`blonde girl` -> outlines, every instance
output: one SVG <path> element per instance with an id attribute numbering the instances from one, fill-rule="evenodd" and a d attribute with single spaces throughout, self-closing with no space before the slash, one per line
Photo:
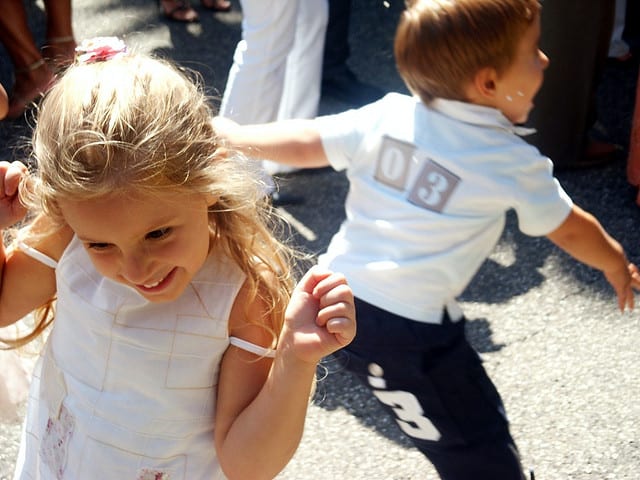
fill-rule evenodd
<path id="1" fill-rule="evenodd" d="M 349 343 L 355 334 L 353 298 L 343 276 L 316 268 L 307 273 L 292 293 L 292 252 L 274 237 L 260 183 L 240 158 L 219 148 L 210 120 L 212 112 L 198 83 L 166 61 L 128 52 L 114 39 L 87 44 L 81 62 L 71 67 L 43 100 L 33 138 L 35 172 L 18 163 L 0 163 L 0 226 L 5 230 L 28 214 L 30 219 L 7 249 L 1 248 L 0 326 L 9 326 L 37 308 L 39 321 L 25 342 L 40 334 L 50 321 L 52 326 L 32 380 L 26 423 L 15 478 L 187 479 L 216 478 L 260 479 L 274 477 L 286 464 L 299 444 L 316 366 L 320 359 Z"/>

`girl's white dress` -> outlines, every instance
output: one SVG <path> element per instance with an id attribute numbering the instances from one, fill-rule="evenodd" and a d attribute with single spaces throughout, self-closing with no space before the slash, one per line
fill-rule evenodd
<path id="1" fill-rule="evenodd" d="M 56 266 L 57 288 L 56 319 L 33 376 L 25 425 L 14 479 L 42 479 L 187 480 L 224 478 L 218 463 L 214 446 L 214 417 L 218 371 L 222 356 L 229 344 L 228 321 L 233 302 L 246 277 L 239 267 L 225 257 L 212 255 L 179 299 L 169 303 L 150 303 L 132 289 L 105 278 L 95 270 L 82 245 L 75 237 Z"/>

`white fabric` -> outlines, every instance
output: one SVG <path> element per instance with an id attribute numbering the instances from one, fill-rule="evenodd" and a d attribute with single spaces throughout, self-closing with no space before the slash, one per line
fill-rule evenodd
<path id="1" fill-rule="evenodd" d="M 29 386 L 30 375 L 25 366 L 25 358 L 19 354 L 16 350 L 0 350 L 0 365 L 2 366 L 0 370 L 0 422 L 13 422 L 19 419 L 17 406 L 26 399 Z M 7 329 L 0 329 L 1 332 Z"/>
<path id="2" fill-rule="evenodd" d="M 60 260 L 56 270 L 57 290 L 56 318 L 45 348 L 34 372 L 25 427 L 15 478 L 20 479 L 216 479 L 224 478 L 216 458 L 213 438 L 216 389 L 220 361 L 229 343 L 228 319 L 235 298 L 245 279 L 243 272 L 227 258 L 212 255 L 179 299 L 169 303 L 150 303 L 134 290 L 105 278 L 95 270 L 80 242 L 74 238 Z"/>
<path id="3" fill-rule="evenodd" d="M 241 0 L 243 16 L 242 25 L 242 39 L 237 45 L 220 109 L 220 115 L 234 120 L 241 124 L 263 123 L 282 118 L 313 118 L 317 113 L 320 91 L 324 38 L 328 16 L 328 6 L 326 0 L 277 0 L 266 2 L 262 0 Z"/>
<path id="4" fill-rule="evenodd" d="M 32 258 L 37 260 L 47 266 L 51 268 L 55 269 L 57 265 L 57 262 L 51 258 L 39 251 L 29 246 L 23 241 L 18 241 L 18 249 L 20 250 Z"/>
<path id="5" fill-rule="evenodd" d="M 359 109 L 316 119 L 325 151 L 333 168 L 346 171 L 351 186 L 346 200 L 346 219 L 318 262 L 346 275 L 356 296 L 383 309 L 414 320 L 436 323 L 440 321 L 442 307 L 453 304 L 497 243 L 504 227 L 506 211 L 515 209 L 521 229 L 527 235 L 545 235 L 557 228 L 569 214 L 573 203 L 552 175 L 552 162 L 515 134 L 522 130 L 515 127 L 497 110 L 454 101 L 435 100 L 429 108 L 415 98 L 398 94 L 390 94 L 379 101 Z"/>
<path id="6" fill-rule="evenodd" d="M 242 38 L 236 48 L 220 108 L 220 115 L 232 119 L 241 124 L 264 123 L 280 119 L 299 118 L 314 118 L 317 114 L 320 97 L 323 54 L 328 12 L 328 0 L 241 0 L 242 14 Z M 283 172 L 293 170 L 266 161 L 262 164 L 269 173 Z"/>
<path id="7" fill-rule="evenodd" d="M 237 337 L 230 337 L 230 344 L 247 351 L 253 353 L 257 355 L 271 358 L 275 358 L 276 351 L 272 349 L 259 346 L 249 342 Z"/>

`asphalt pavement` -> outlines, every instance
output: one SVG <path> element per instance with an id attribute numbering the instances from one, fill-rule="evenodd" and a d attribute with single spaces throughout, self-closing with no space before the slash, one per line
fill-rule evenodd
<path id="1" fill-rule="evenodd" d="M 613 293 L 601 273 L 579 264 L 542 238 L 529 238 L 518 232 L 516 219 L 510 214 L 503 238 L 462 297 L 471 340 L 485 360 L 485 365 L 503 397 L 524 465 L 535 470 L 537 480 L 635 480 L 640 479 L 640 380 L 636 372 L 639 361 L 640 312 L 620 314 Z M 330 358 L 325 361 L 300 448 L 279 479 L 352 479 L 438 479 L 428 462 L 407 442 L 392 419 L 383 414 L 369 393 Z M 211 95 L 218 98 L 223 90 L 234 47 L 240 36 L 240 12 L 237 0 L 231 13 L 215 14 L 200 9 L 201 23 L 188 25 L 167 22 L 159 17 L 155 0 L 74 0 L 74 26 L 78 40 L 99 35 L 118 35 L 134 47 L 164 55 L 201 72 Z M 635 201 L 637 190 L 626 182 L 625 166 L 638 66 L 608 66 L 599 91 L 600 127 L 609 139 L 622 147 L 614 163 L 604 168 L 558 173 L 558 179 L 575 201 L 600 219 L 606 229 L 624 245 L 631 261 L 640 262 L 640 210 Z M 293 173 L 282 179 L 282 187 L 305 196 L 305 203 L 284 209 L 293 224 L 292 242 L 314 254 L 322 251 L 344 217 L 343 200 L 348 186 L 343 175 L 327 169 Z M 389 91 L 407 92 L 393 66 L 392 37 L 403 1 L 353 0 L 350 65 L 362 79 Z M 0 158 L 21 159 L 30 130 L 28 121 L 0 121 Z M 19 421 L 0 424 L 0 480 L 11 478 L 20 428 Z M 42 1 L 25 0 L 38 44 L 45 39 Z M 0 80 L 8 88 L 12 84 L 11 67 L 4 50 L 0 50 Z M 343 111 L 350 106 L 323 97 L 320 113 Z"/>

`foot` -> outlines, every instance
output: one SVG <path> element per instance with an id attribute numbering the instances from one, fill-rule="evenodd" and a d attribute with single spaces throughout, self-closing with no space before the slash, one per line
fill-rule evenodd
<path id="1" fill-rule="evenodd" d="M 597 159 L 610 156 L 620 149 L 620 147 L 614 144 L 605 142 L 598 141 L 593 139 L 589 139 L 585 148 L 584 153 L 584 157 L 588 159 Z"/>
<path id="2" fill-rule="evenodd" d="M 15 119 L 21 116 L 27 108 L 31 106 L 45 93 L 50 89 L 55 80 L 55 75 L 44 60 L 41 59 L 28 66 L 15 69 L 15 83 L 9 101 L 9 109 L 6 117 L 10 119 Z"/>
<path id="3" fill-rule="evenodd" d="M 633 55 L 631 51 L 629 51 L 621 55 L 612 57 L 609 57 L 610 60 L 612 60 L 617 63 L 622 64 L 629 62 L 633 59 Z"/>
<path id="4" fill-rule="evenodd" d="M 554 168 L 558 171 L 569 170 L 578 170 L 608 166 L 616 160 L 616 153 L 623 148 L 615 144 L 589 139 L 583 151 L 582 158 L 573 163 L 566 165 L 558 165 Z"/>
<path id="5" fill-rule="evenodd" d="M 160 6 L 161 14 L 167 19 L 178 22 L 189 23 L 197 22 L 199 19 L 198 13 L 192 8 L 187 0 L 160 0 Z"/>
<path id="6" fill-rule="evenodd" d="M 62 37 L 52 37 L 47 39 L 41 50 L 44 59 L 55 72 L 58 72 L 66 68 L 72 64 L 75 58 L 76 41 L 72 35 L 68 36 Z"/>
<path id="7" fill-rule="evenodd" d="M 616 61 L 624 63 L 625 62 L 627 62 L 633 59 L 633 55 L 631 51 L 628 51 L 628 52 L 624 54 L 617 57 L 615 57 Z"/>
<path id="8" fill-rule="evenodd" d="M 227 12 L 231 10 L 232 6 L 231 2 L 227 0 L 201 0 L 201 4 L 204 8 L 215 11 L 220 12 Z"/>

